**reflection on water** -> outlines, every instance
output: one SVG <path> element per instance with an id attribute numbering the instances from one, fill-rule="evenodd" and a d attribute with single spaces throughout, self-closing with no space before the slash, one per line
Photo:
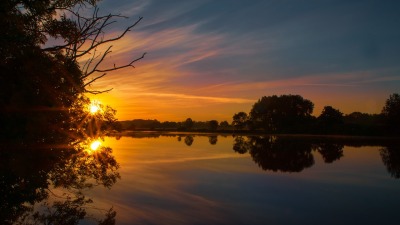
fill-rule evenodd
<path id="1" fill-rule="evenodd" d="M 100 139 L 89 139 L 83 140 L 66 141 L 52 144 L 13 144 L 1 145 L 0 158 L 0 218 L 1 224 L 77 224 L 80 220 L 85 220 L 100 224 L 113 224 L 116 214 L 112 207 L 106 208 L 95 207 L 96 203 L 85 193 L 97 186 L 111 188 L 120 177 L 118 171 L 119 165 L 112 154 L 111 148 L 100 144 Z"/>
<path id="2" fill-rule="evenodd" d="M 325 224 L 397 224 L 397 205 L 400 200 L 400 181 L 393 175 L 400 162 L 396 156 L 396 149 L 390 150 L 391 146 L 396 146 L 396 140 L 349 138 L 336 138 L 281 136 L 224 136 L 189 134 L 170 134 L 150 133 L 147 139 L 145 133 L 132 133 L 130 137 L 106 138 L 105 142 L 115 149 L 115 157 L 121 165 L 120 171 L 122 179 L 113 187 L 113 196 L 107 196 L 103 193 L 97 193 L 103 197 L 103 201 L 114 204 L 114 208 L 118 213 L 117 224 L 321 224 L 321 220 Z"/>
<path id="3" fill-rule="evenodd" d="M 322 224 L 379 224 L 397 224 L 397 207 L 400 197 L 400 153 L 397 140 L 351 138 L 334 138 L 287 136 L 236 136 L 146 133 L 131 133 L 131 135 L 68 141 L 52 145 L 18 146 L 3 145 L 0 152 L 0 224 L 192 224 Z"/>
<path id="4" fill-rule="evenodd" d="M 390 173 L 392 177 L 396 178 L 400 178 L 400 146 L 391 144 L 380 149 L 380 154 L 382 158 L 382 160 L 386 167 L 388 172 Z"/>
<path id="5" fill-rule="evenodd" d="M 311 167 L 314 163 L 314 158 L 312 152 L 316 151 L 320 153 L 326 163 L 331 163 L 336 160 L 340 159 L 343 155 L 343 151 L 344 145 L 342 144 L 326 142 L 319 140 L 307 140 L 299 138 L 270 136 L 254 136 L 246 137 L 238 136 L 234 138 L 233 150 L 241 154 L 249 152 L 255 162 L 264 170 L 287 172 L 299 172 L 306 168 Z"/>

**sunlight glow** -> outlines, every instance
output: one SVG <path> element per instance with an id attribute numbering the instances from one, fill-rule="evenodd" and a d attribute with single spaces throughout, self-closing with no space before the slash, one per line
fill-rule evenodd
<path id="1" fill-rule="evenodd" d="M 89 107 L 89 111 L 91 114 L 95 114 L 99 112 L 100 110 L 100 101 L 96 100 L 94 100 L 90 103 Z"/>
<path id="2" fill-rule="evenodd" d="M 95 151 L 101 146 L 101 142 L 98 140 L 93 141 L 90 145 L 90 149 L 93 151 Z"/>

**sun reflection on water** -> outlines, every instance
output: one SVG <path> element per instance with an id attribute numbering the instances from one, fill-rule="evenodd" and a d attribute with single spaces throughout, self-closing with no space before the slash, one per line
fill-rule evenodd
<path id="1" fill-rule="evenodd" d="M 102 146 L 103 143 L 102 143 L 101 139 L 91 139 L 93 140 L 89 140 L 83 144 L 84 150 L 86 152 L 90 154 L 95 153 L 93 152 L 99 151 L 101 146 Z"/>

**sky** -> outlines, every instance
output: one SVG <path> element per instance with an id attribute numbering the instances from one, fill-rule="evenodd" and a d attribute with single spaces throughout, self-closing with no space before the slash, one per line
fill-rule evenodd
<path id="1" fill-rule="evenodd" d="M 144 19 L 120 40 L 112 44 L 113 51 L 102 66 L 124 64 L 146 52 L 146 56 L 131 68 L 111 72 L 90 87 L 97 90 L 113 88 L 110 93 L 90 97 L 116 108 L 118 120 L 145 119 L 156 119 L 162 121 L 182 121 L 189 117 L 196 121 L 217 120 L 231 121 L 233 114 L 240 111 L 249 112 L 253 104 L 263 96 L 297 94 L 315 103 L 314 115 L 318 116 L 325 105 L 329 105 L 346 114 L 356 111 L 367 113 L 380 113 L 388 95 L 400 92 L 400 1 L 302 0 L 120 0 L 104 0 L 99 3 L 100 14 L 114 13 L 130 17 L 118 21 L 106 32 L 108 37 L 115 36 L 140 17 Z"/>

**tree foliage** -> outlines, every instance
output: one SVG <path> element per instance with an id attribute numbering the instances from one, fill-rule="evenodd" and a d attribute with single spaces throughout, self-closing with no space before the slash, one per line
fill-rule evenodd
<path id="1" fill-rule="evenodd" d="M 335 129 L 336 127 L 336 131 L 338 126 L 343 124 L 343 113 L 336 109 L 331 106 L 325 106 L 320 115 L 318 118 L 318 121 L 321 128 L 319 129 L 323 130 L 327 132 L 335 131 Z"/>
<path id="2" fill-rule="evenodd" d="M 235 114 L 234 113 L 233 118 L 232 125 L 237 129 L 241 130 L 241 129 L 245 128 L 248 121 L 248 117 L 247 113 L 243 112 L 239 112 Z"/>
<path id="3" fill-rule="evenodd" d="M 89 100 L 84 93 L 98 94 L 108 90 L 91 90 L 90 85 L 97 80 L 105 76 L 107 72 L 114 70 L 132 66 L 133 63 L 144 56 L 138 58 L 125 65 L 115 65 L 111 68 L 101 68 L 102 63 L 106 56 L 111 53 L 111 45 L 103 52 L 98 51 L 98 47 L 119 39 L 142 19 L 140 18 L 119 35 L 107 39 L 104 35 L 105 29 L 123 16 L 110 14 L 103 16 L 99 15 L 99 11 L 96 7 L 97 0 L 5 0 L 0 2 L 0 26 L 2 30 L 0 37 L 0 68 L 2 72 L 0 78 L 0 114 L 1 138 L 31 140 L 43 139 L 46 133 L 62 133 L 79 130 L 82 120 L 70 115 L 83 112 Z M 111 114 L 116 111 L 109 109 L 106 111 Z M 86 16 L 88 11 L 92 12 L 90 16 Z M 85 57 L 87 62 L 81 64 Z M 110 114 L 104 117 L 110 118 Z M 48 142 L 50 137 L 46 137 Z"/>
<path id="4" fill-rule="evenodd" d="M 273 95 L 274 96 L 263 97 L 256 102 L 253 106 L 250 112 L 250 120 L 255 128 L 261 128 L 269 132 L 286 132 L 291 131 L 302 126 L 307 118 L 308 119 L 313 111 L 314 105 L 310 100 L 305 99 L 299 95 L 283 95 L 279 96 Z"/>
<path id="5" fill-rule="evenodd" d="M 217 120 L 210 120 L 209 122 L 208 120 L 209 129 L 213 131 L 217 130 L 219 124 Z"/>
<path id="6" fill-rule="evenodd" d="M 383 114 L 386 120 L 386 122 L 389 128 L 394 132 L 400 133 L 400 95 L 396 93 L 393 94 L 387 99 L 384 106 L 382 110 L 382 114 Z"/>
<path id="7" fill-rule="evenodd" d="M 326 124 L 333 124 L 342 123 L 343 121 L 343 113 L 336 109 L 331 106 L 325 106 L 321 113 L 321 114 L 318 118 L 320 121 Z"/>
<path id="8" fill-rule="evenodd" d="M 185 130 L 189 130 L 192 129 L 193 125 L 194 125 L 194 121 L 190 118 L 187 118 L 183 123 L 183 127 Z"/>

